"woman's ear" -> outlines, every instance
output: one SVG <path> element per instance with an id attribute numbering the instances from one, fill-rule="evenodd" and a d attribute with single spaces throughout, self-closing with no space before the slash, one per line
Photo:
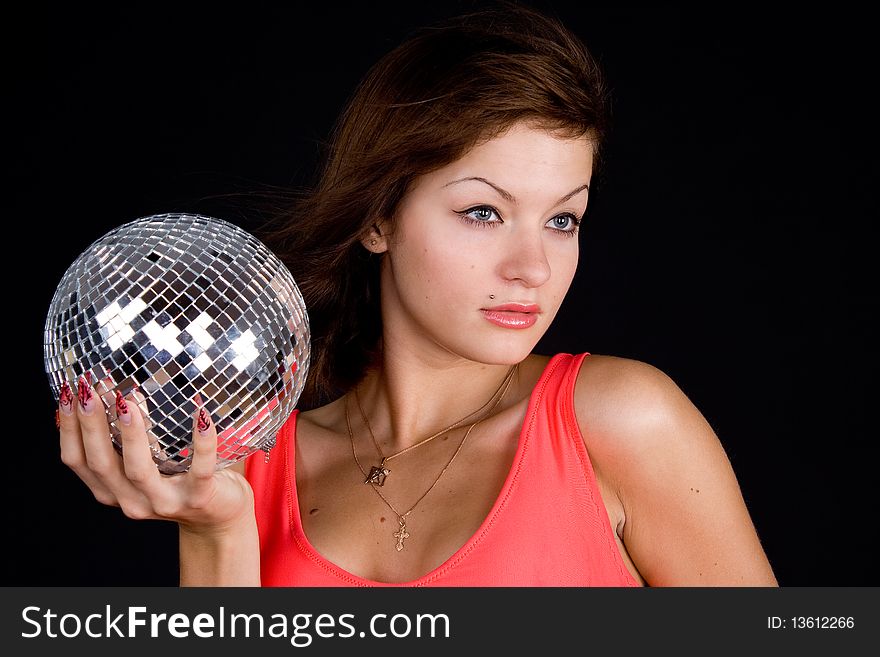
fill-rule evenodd
<path id="1" fill-rule="evenodd" d="M 366 236 L 361 241 L 364 247 L 370 252 L 375 254 L 379 254 L 388 250 L 388 230 L 389 224 L 384 220 L 380 220 L 372 225 Z"/>

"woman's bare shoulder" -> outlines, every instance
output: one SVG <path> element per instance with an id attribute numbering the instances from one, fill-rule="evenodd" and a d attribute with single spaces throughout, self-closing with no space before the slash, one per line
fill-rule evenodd
<path id="1" fill-rule="evenodd" d="M 703 416 L 673 379 L 662 370 L 648 363 L 634 359 L 605 355 L 592 355 L 584 359 L 579 371 L 574 394 L 574 404 L 579 425 L 592 459 L 610 482 L 617 487 L 628 476 L 637 476 L 641 469 L 656 467 L 657 452 L 669 454 L 669 441 L 674 440 L 679 443 L 678 448 L 687 451 L 689 441 L 717 441 L 716 437 Z"/>
<path id="2" fill-rule="evenodd" d="M 617 356 L 593 354 L 584 359 L 579 371 L 575 391 L 575 405 L 580 419 L 585 421 L 588 429 L 593 433 L 607 434 L 610 429 L 620 429 L 622 422 L 630 425 L 656 422 L 658 412 L 668 411 L 668 405 L 677 401 L 678 396 L 683 394 L 674 381 L 660 369 L 646 362 Z"/>
<path id="3" fill-rule="evenodd" d="M 775 578 L 765 557 L 724 448 L 705 418 L 675 382 L 660 369 L 641 361 L 610 356 L 590 356 L 583 361 L 574 394 L 575 412 L 592 462 L 616 493 L 625 513 L 624 543 L 638 569 L 652 585 L 775 585 Z"/>

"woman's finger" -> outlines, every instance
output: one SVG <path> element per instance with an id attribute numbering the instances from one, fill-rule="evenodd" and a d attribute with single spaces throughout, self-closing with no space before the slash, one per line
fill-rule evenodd
<path id="1" fill-rule="evenodd" d="M 62 462 L 73 470 L 76 475 L 85 483 L 99 502 L 112 506 L 118 506 L 118 502 L 115 496 L 98 478 L 88 467 L 79 423 L 74 405 L 75 399 L 69 386 L 65 380 L 62 385 L 57 412 L 61 458 Z"/>
<path id="2" fill-rule="evenodd" d="M 215 473 L 217 460 L 217 440 L 216 427 L 209 414 L 200 396 L 196 395 L 195 399 L 196 407 L 193 417 L 193 457 L 189 472 L 190 476 L 197 485 L 209 482 Z"/>
<path id="3" fill-rule="evenodd" d="M 89 469 L 116 498 L 126 515 L 133 517 L 150 517 L 151 509 L 143 493 L 134 486 L 125 475 L 122 460 L 114 449 L 110 435 L 110 430 L 103 402 L 95 392 L 91 385 L 90 377 L 84 376 L 78 381 L 76 411 L 79 422 L 86 462 Z"/>
<path id="4" fill-rule="evenodd" d="M 115 403 L 116 425 L 119 430 L 122 447 L 123 470 L 127 479 L 150 498 L 160 495 L 162 491 L 162 478 L 153 459 L 142 413 L 139 406 L 137 396 L 133 393 L 127 400 L 117 389 Z"/>

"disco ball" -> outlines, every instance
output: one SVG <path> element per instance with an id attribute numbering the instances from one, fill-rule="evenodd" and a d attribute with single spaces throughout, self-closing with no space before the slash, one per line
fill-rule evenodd
<path id="1" fill-rule="evenodd" d="M 89 375 L 107 413 L 113 445 L 122 452 L 115 405 L 116 390 L 125 396 L 137 387 L 154 461 L 163 474 L 185 472 L 191 465 L 194 397 L 200 395 L 215 424 L 218 436 L 218 470 L 263 449 L 268 454 L 278 430 L 290 416 L 302 391 L 309 366 L 310 340 L 307 312 L 298 287 L 284 264 L 251 234 L 224 220 L 193 214 L 159 214 L 138 219 L 111 230 L 83 252 L 63 275 L 51 302 L 45 326 L 44 353 L 46 370 L 56 401 L 65 380 L 74 391 L 80 376 Z"/>

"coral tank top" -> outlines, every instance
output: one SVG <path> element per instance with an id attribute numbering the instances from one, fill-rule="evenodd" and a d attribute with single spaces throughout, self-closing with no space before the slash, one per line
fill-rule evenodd
<path id="1" fill-rule="evenodd" d="M 323 557 L 310 543 L 302 527 L 295 480 L 296 419 L 297 409 L 279 431 L 269 464 L 258 456 L 246 460 L 246 477 L 253 488 L 261 554 L 262 586 L 460 586 L 479 587 L 502 586 L 640 586 L 624 566 L 573 409 L 573 394 L 579 368 L 588 353 L 578 355 L 556 354 L 548 363 L 531 394 L 513 463 L 495 503 L 475 534 L 441 566 L 410 582 L 388 583 L 366 579 L 346 571 Z"/>

